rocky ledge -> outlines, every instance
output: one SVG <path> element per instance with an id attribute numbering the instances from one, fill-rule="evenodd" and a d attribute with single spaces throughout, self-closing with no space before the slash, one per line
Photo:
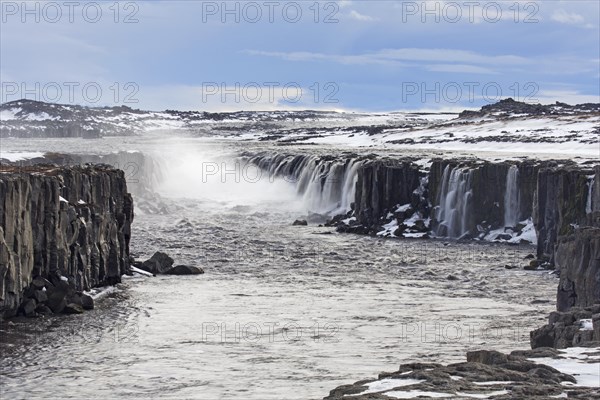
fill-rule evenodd
<path id="1" fill-rule="evenodd" d="M 0 318 L 22 314 L 30 316 L 52 312 L 77 312 L 94 304 L 82 293 L 94 287 L 117 284 L 129 269 L 130 257 L 129 253 L 130 227 L 134 217 L 132 196 L 128 193 L 124 172 L 106 165 L 59 167 L 55 165 L 40 165 L 25 167 L 0 165 Z"/>
<path id="2" fill-rule="evenodd" d="M 397 371 L 390 373 L 383 373 L 375 380 L 363 380 L 350 385 L 341 386 L 331 391 L 325 399 L 360 399 L 364 400 L 410 398 L 452 398 L 457 399 L 480 398 L 507 399 L 546 399 L 551 398 L 600 399 L 600 382 L 595 382 L 593 373 L 600 367 L 600 349 L 595 348 L 583 349 L 578 352 L 563 352 L 550 348 L 540 348 L 535 350 L 515 351 L 508 355 L 495 351 L 479 351 L 467 352 L 467 362 L 445 365 L 430 363 L 414 363 L 401 365 Z M 580 365 L 581 374 L 575 376 L 561 372 L 551 364 L 561 368 L 571 366 L 576 362 Z"/>

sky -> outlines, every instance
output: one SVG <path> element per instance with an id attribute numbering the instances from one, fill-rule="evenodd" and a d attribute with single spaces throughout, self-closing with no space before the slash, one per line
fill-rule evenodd
<path id="1" fill-rule="evenodd" d="M 600 102 L 600 2 L 571 0 L 515 1 L 311 1 L 58 1 L 26 2 L 0 1 L 0 102 L 23 98 L 60 103 L 105 106 L 121 105 L 158 111 L 168 109 L 218 111 L 295 109 L 316 109 L 361 111 L 432 110 L 452 111 L 473 108 L 509 97 L 532 103 L 566 103 Z"/>

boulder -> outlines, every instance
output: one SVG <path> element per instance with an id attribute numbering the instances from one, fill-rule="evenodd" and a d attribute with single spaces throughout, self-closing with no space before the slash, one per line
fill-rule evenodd
<path id="1" fill-rule="evenodd" d="M 488 365 L 493 365 L 504 364 L 508 362 L 508 358 L 506 354 L 501 353 L 497 351 L 480 350 L 476 351 L 471 351 L 467 352 L 467 362 L 473 362 L 480 363 Z"/>
<path id="2" fill-rule="evenodd" d="M 51 282 L 44 278 L 40 276 L 37 276 L 37 277 L 33 279 L 32 284 L 36 289 L 40 289 L 47 288 L 53 286 Z"/>
<path id="3" fill-rule="evenodd" d="M 166 254 L 162 252 L 155 252 L 153 256 L 149 259 L 143 262 L 140 268 L 148 272 L 155 274 L 162 274 L 172 268 L 174 260 Z"/>
<path id="4" fill-rule="evenodd" d="M 305 220 L 295 220 L 292 225 L 295 226 L 307 226 L 308 224 L 309 223 Z"/>
<path id="5" fill-rule="evenodd" d="M 33 298 L 39 303 L 47 302 L 48 298 L 46 291 L 40 290 L 35 290 Z"/>
<path id="6" fill-rule="evenodd" d="M 33 299 L 29 299 L 28 301 L 27 299 L 23 305 L 23 311 L 24 315 L 29 317 L 35 315 L 36 303 L 37 302 Z"/>
<path id="7" fill-rule="evenodd" d="M 37 313 L 43 315 L 50 315 L 52 314 L 52 310 L 47 306 L 44 304 L 38 304 L 35 310 L 36 312 Z"/>
<path id="8" fill-rule="evenodd" d="M 52 310 L 52 312 L 57 314 L 62 312 L 67 304 L 66 299 L 67 295 L 66 291 L 60 290 L 54 290 L 48 295 L 48 299 L 46 303 L 48 307 Z"/>
<path id="9" fill-rule="evenodd" d="M 197 267 L 184 265 L 178 265 L 166 271 L 166 274 L 175 275 L 193 275 L 202 274 L 204 273 L 203 269 Z"/>
<path id="10" fill-rule="evenodd" d="M 86 294 L 84 294 L 82 293 L 80 297 L 81 297 L 81 304 L 83 309 L 88 310 L 94 309 L 94 301 L 92 297 Z"/>

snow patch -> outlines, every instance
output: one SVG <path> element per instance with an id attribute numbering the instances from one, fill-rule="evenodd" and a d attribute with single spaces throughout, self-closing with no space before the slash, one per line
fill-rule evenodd
<path id="1" fill-rule="evenodd" d="M 576 379 L 577 383 L 573 385 L 569 382 L 564 384 L 569 386 L 600 387 L 600 356 L 590 354 L 600 352 L 600 348 L 571 347 L 560 351 L 560 358 L 533 358 L 528 360 L 538 363 L 550 366 L 558 370 L 563 373 L 571 375 Z"/>
<path id="2" fill-rule="evenodd" d="M 357 394 L 357 395 L 361 395 L 380 392 L 396 388 L 396 387 L 407 386 L 417 384 L 424 382 L 424 380 L 396 378 L 384 378 L 384 379 L 368 383 L 365 385 L 369 387 L 367 390 Z"/>
<path id="3" fill-rule="evenodd" d="M 44 156 L 44 153 L 38 152 L 0 152 L 0 158 L 6 159 L 11 162 L 14 162 L 33 158 L 42 157 Z"/>

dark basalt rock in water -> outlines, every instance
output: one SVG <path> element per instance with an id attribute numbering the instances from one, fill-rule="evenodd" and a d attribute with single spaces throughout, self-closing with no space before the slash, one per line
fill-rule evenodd
<path id="1" fill-rule="evenodd" d="M 576 346 L 589 346 L 595 343 L 600 346 L 600 304 L 596 304 L 585 308 L 572 308 L 566 312 L 557 311 L 551 313 L 548 320 L 548 324 L 541 327 L 530 332 L 530 342 L 532 349 L 543 347 L 550 347 L 559 349 Z"/>
<path id="2" fill-rule="evenodd" d="M 75 287 L 65 278 L 57 274 L 51 274 L 49 280 L 39 276 L 35 277 L 29 286 L 23 292 L 23 300 L 19 310 L 20 313 L 28 317 L 34 317 L 40 315 L 46 315 L 56 313 L 74 314 L 84 310 L 89 310 L 94 308 L 94 301 L 92 297 L 84 293 L 75 290 Z"/>
<path id="3" fill-rule="evenodd" d="M 148 272 L 155 274 L 164 274 L 173 267 L 174 261 L 171 257 L 164 253 L 160 252 L 155 252 L 153 256 L 149 259 L 143 262 L 140 266 L 140 268 Z"/>
<path id="4" fill-rule="evenodd" d="M 197 267 L 184 265 L 178 265 L 166 271 L 166 274 L 175 275 L 192 275 L 203 274 L 204 272 L 202 269 Z"/>
<path id="5" fill-rule="evenodd" d="M 305 220 L 295 220 L 292 225 L 295 226 L 307 226 L 308 224 L 309 223 Z"/>
<path id="6" fill-rule="evenodd" d="M 60 313 L 74 300 L 74 296 L 93 287 L 118 283 L 129 267 L 129 252 L 130 226 L 133 219 L 133 201 L 128 192 L 124 172 L 104 165 L 60 167 L 54 165 L 20 166 L 1 165 L 0 170 L 0 317 L 14 316 L 22 303 L 28 310 L 32 309 L 28 299 L 36 301 L 36 309 Z"/>

